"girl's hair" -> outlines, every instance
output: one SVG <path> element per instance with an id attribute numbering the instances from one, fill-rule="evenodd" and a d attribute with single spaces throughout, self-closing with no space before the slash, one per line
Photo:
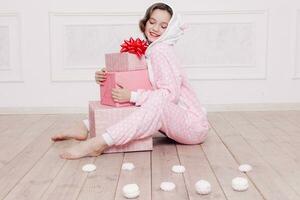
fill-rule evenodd
<path id="1" fill-rule="evenodd" d="M 151 16 L 154 10 L 158 9 L 167 11 L 171 16 L 172 18 L 173 12 L 172 8 L 168 5 L 163 3 L 156 3 L 152 5 L 147 9 L 145 14 L 143 18 L 140 20 L 139 25 L 140 30 L 144 33 L 145 31 L 145 27 L 147 22 Z"/>

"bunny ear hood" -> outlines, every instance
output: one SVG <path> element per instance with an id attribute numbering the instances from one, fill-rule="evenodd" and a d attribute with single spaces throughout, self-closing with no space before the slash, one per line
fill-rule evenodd
<path id="1" fill-rule="evenodd" d="M 182 22 L 182 19 L 180 15 L 175 13 L 173 13 L 172 17 L 165 32 L 156 40 L 149 45 L 145 53 L 146 60 L 148 68 L 149 78 L 152 85 L 156 85 L 154 83 L 154 78 L 151 60 L 150 59 L 151 52 L 154 46 L 161 44 L 166 44 L 172 46 L 179 40 L 184 33 L 184 28 L 185 30 L 187 26 Z"/>
<path id="2" fill-rule="evenodd" d="M 184 33 L 184 31 L 187 27 L 186 24 L 183 23 L 181 15 L 177 14 L 178 13 L 173 13 L 172 17 L 165 32 L 162 35 L 162 36 L 155 41 L 151 43 L 147 49 L 146 54 L 149 53 L 152 46 L 158 43 L 163 43 L 171 45 L 174 45 L 181 37 Z"/>
<path id="3" fill-rule="evenodd" d="M 185 25 L 182 20 L 181 16 L 178 14 L 174 13 L 168 25 L 168 27 L 164 33 L 158 40 L 158 42 L 161 42 L 173 45 L 179 40 L 184 33 Z"/>

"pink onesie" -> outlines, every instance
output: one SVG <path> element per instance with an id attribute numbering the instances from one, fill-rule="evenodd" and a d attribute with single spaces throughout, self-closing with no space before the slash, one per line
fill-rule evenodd
<path id="1" fill-rule="evenodd" d="M 202 143 L 205 139 L 209 129 L 209 125 L 206 114 L 196 96 L 183 72 L 181 71 L 179 62 L 174 51 L 174 45 L 178 39 L 183 33 L 183 25 L 179 15 L 173 14 L 167 29 L 163 35 L 149 46 L 146 52 L 146 57 L 148 68 L 150 82 L 152 83 L 153 91 L 138 90 L 131 93 L 131 101 L 135 103 L 139 108 L 133 113 L 114 125 L 106 129 L 106 133 L 102 135 L 109 145 L 122 145 L 131 141 L 151 136 L 158 131 L 162 131 L 170 138 L 180 143 L 187 144 L 197 144 Z"/>

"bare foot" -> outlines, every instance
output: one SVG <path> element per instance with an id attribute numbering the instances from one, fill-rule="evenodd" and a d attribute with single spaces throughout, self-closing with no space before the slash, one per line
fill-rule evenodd
<path id="1" fill-rule="evenodd" d="M 105 142 L 103 138 L 98 136 L 79 143 L 78 145 L 71 147 L 67 149 L 63 152 L 60 155 L 61 158 L 68 159 L 78 159 L 82 157 L 89 157 L 89 156 L 93 157 L 101 155 L 102 153 L 108 146 Z"/>
<path id="2" fill-rule="evenodd" d="M 67 128 L 61 132 L 56 134 L 50 138 L 54 141 L 60 141 L 70 139 L 82 140 L 86 140 L 88 136 L 88 131 L 84 124 L 83 123 L 79 123 L 75 125 L 75 126 Z"/>

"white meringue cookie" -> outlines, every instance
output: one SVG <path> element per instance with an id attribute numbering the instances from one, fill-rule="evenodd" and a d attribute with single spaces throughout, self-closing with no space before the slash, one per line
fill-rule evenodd
<path id="1" fill-rule="evenodd" d="M 122 166 L 122 170 L 126 170 L 130 171 L 134 169 L 135 167 L 133 163 L 127 162 L 128 163 L 123 163 Z"/>
<path id="2" fill-rule="evenodd" d="M 172 167 L 172 171 L 176 173 L 181 173 L 185 172 L 185 167 L 182 165 L 173 165 Z"/>
<path id="3" fill-rule="evenodd" d="M 139 196 L 140 192 L 139 188 L 137 184 L 129 184 L 125 185 L 122 189 L 123 193 L 123 196 L 129 199 L 135 198 Z"/>
<path id="4" fill-rule="evenodd" d="M 232 182 L 232 188 L 237 191 L 243 191 L 247 190 L 249 186 L 248 184 L 248 180 L 245 178 L 241 177 L 237 177 L 233 179 Z"/>
<path id="5" fill-rule="evenodd" d="M 238 169 L 242 172 L 248 172 L 252 170 L 252 166 L 248 164 L 244 164 L 240 165 Z"/>
<path id="6" fill-rule="evenodd" d="M 96 170 L 96 165 L 92 164 L 87 164 L 83 166 L 82 169 L 84 172 L 91 172 L 95 170 Z"/>
<path id="7" fill-rule="evenodd" d="M 201 180 L 197 181 L 195 185 L 195 190 L 196 188 L 197 193 L 204 195 L 209 194 L 211 191 L 211 185 L 208 181 L 204 180 Z"/>
<path id="8" fill-rule="evenodd" d="M 176 185 L 172 182 L 162 182 L 160 185 L 161 190 L 166 191 L 171 191 L 175 189 Z"/>

